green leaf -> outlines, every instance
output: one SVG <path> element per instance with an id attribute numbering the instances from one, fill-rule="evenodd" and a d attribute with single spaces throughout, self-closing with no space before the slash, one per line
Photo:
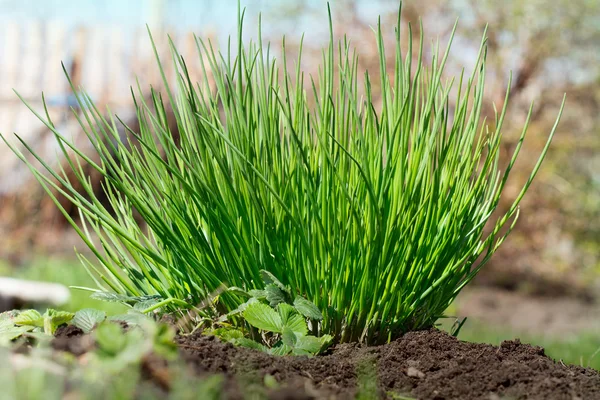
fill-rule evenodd
<path id="1" fill-rule="evenodd" d="M 253 340 L 246 338 L 240 338 L 236 339 L 233 339 L 232 342 L 235 345 L 239 346 L 253 349 L 261 351 L 267 351 L 268 349 L 267 347 Z"/>
<path id="2" fill-rule="evenodd" d="M 292 306 L 286 303 L 280 303 L 277 307 L 277 311 L 281 317 L 284 328 L 289 327 L 297 336 L 302 336 L 307 334 L 308 328 L 305 319 L 302 315 L 298 314 L 298 311 Z"/>
<path id="3" fill-rule="evenodd" d="M 293 354 L 298 355 L 316 355 L 320 353 L 326 349 L 331 343 L 333 338 L 329 335 L 324 335 L 320 337 L 317 337 L 311 335 L 298 337 L 294 349 Z"/>
<path id="4" fill-rule="evenodd" d="M 70 312 L 51 309 L 47 309 L 46 313 L 42 316 L 45 318 L 49 318 L 54 325 L 59 326 L 66 323 L 70 322 L 73 318 L 75 314 Z"/>
<path id="5" fill-rule="evenodd" d="M 298 337 L 296 342 L 295 349 L 302 350 L 314 355 L 319 353 L 323 345 L 323 343 L 321 339 L 311 335 L 305 336 Z"/>
<path id="6" fill-rule="evenodd" d="M 82 309 L 76 312 L 72 320 L 71 319 L 71 324 L 81 329 L 86 333 L 91 332 L 94 327 L 98 324 L 102 322 L 106 319 L 106 314 L 104 311 L 88 308 L 85 309 Z"/>
<path id="7" fill-rule="evenodd" d="M 97 300 L 108 302 L 129 302 L 135 300 L 135 298 L 128 296 L 111 292 L 98 291 L 91 294 L 90 298 Z"/>
<path id="8" fill-rule="evenodd" d="M 100 324 L 99 324 L 94 332 L 94 337 L 101 353 L 106 356 L 115 357 L 126 347 L 127 341 L 125 334 L 121 326 L 113 322 L 106 321 Z"/>
<path id="9" fill-rule="evenodd" d="M 291 328 L 286 326 L 287 327 L 284 327 L 281 339 L 284 344 L 292 348 L 296 346 L 297 341 L 297 337 L 295 333 L 296 332 L 293 332 Z"/>
<path id="10" fill-rule="evenodd" d="M 260 273 L 262 278 L 265 285 L 273 284 L 280 288 L 284 292 L 289 294 L 289 291 L 287 287 L 281 282 L 270 272 L 266 270 L 260 270 Z"/>
<path id="11" fill-rule="evenodd" d="M 239 306 L 234 310 L 225 315 L 219 317 L 217 321 L 221 322 L 225 321 L 229 318 L 228 317 L 236 315 L 241 313 L 251 304 L 260 302 L 259 301 L 259 300 L 253 297 L 247 301 Z"/>
<path id="12" fill-rule="evenodd" d="M 244 333 L 240 330 L 233 328 L 224 327 L 211 330 L 207 330 L 204 334 L 209 335 L 213 335 L 221 339 L 221 340 L 230 342 L 239 339 L 244 338 Z"/>
<path id="13" fill-rule="evenodd" d="M 177 346 L 174 341 L 175 336 L 176 334 L 174 328 L 164 323 L 161 323 L 156 325 L 156 332 L 153 339 L 153 352 L 160 357 L 167 360 L 172 360 L 176 357 L 177 353 Z"/>
<path id="14" fill-rule="evenodd" d="M 5 346 L 10 345 L 11 341 L 21 336 L 21 335 L 34 329 L 34 326 L 27 325 L 23 326 L 16 326 L 12 321 L 6 320 L 0 320 L 0 345 Z"/>
<path id="15" fill-rule="evenodd" d="M 48 347 L 54 338 L 54 336 L 37 330 L 42 328 L 33 328 L 32 331 L 25 332 L 22 336 L 34 339 L 36 343 L 36 346 L 41 347 Z"/>
<path id="16" fill-rule="evenodd" d="M 283 344 L 280 345 L 269 349 L 266 352 L 272 355 L 279 356 L 284 356 L 289 354 L 293 351 L 292 347 Z"/>
<path id="17" fill-rule="evenodd" d="M 270 332 L 278 333 L 282 333 L 282 322 L 281 318 L 277 312 L 266 304 L 260 303 L 257 302 L 249 305 L 243 313 L 245 320 L 251 325 L 259 329 Z"/>
<path id="18" fill-rule="evenodd" d="M 323 319 L 323 316 L 320 310 L 311 302 L 303 297 L 297 296 L 294 300 L 294 306 L 298 311 L 301 314 L 310 319 L 319 321 Z"/>
<path id="19" fill-rule="evenodd" d="M 266 290 L 265 290 L 251 289 L 253 290 L 249 290 L 248 293 L 251 297 L 260 300 L 266 300 L 267 296 L 267 294 Z"/>
<path id="20" fill-rule="evenodd" d="M 285 325 L 290 317 L 295 314 L 298 314 L 297 310 L 292 306 L 289 304 L 285 303 L 281 303 L 277 305 L 277 310 L 282 320 L 282 323 Z"/>
<path id="21" fill-rule="evenodd" d="M 285 324 L 284 323 L 284 328 L 288 328 L 292 330 L 297 336 L 303 336 L 307 334 L 308 330 L 307 324 L 305 318 L 298 314 L 292 314 L 289 318 Z"/>
<path id="22" fill-rule="evenodd" d="M 311 357 L 315 355 L 315 354 L 301 348 L 297 348 L 297 347 L 292 349 L 292 354 L 295 356 L 304 356 Z"/>
<path id="23" fill-rule="evenodd" d="M 53 335 L 58 327 L 71 321 L 75 314 L 69 312 L 63 311 L 59 311 L 52 309 L 47 309 L 43 316 L 43 320 L 44 332 L 49 335 Z"/>
<path id="24" fill-rule="evenodd" d="M 44 327 L 44 319 L 40 313 L 36 310 L 30 309 L 31 310 L 26 310 L 22 312 L 14 318 L 14 325 L 24 325 L 40 327 Z"/>
<path id="25" fill-rule="evenodd" d="M 137 311 L 131 310 L 126 314 L 115 315 L 108 317 L 108 321 L 119 322 L 123 322 L 130 326 L 137 326 L 143 324 L 143 323 L 152 320 L 147 316 Z"/>
<path id="26" fill-rule="evenodd" d="M 6 321 L 10 321 L 13 322 L 16 316 L 17 317 L 19 315 L 20 311 L 18 310 L 9 310 L 11 311 L 7 311 L 0 313 L 0 322 Z"/>
<path id="27" fill-rule="evenodd" d="M 133 309 L 137 311 L 141 312 L 144 310 L 153 306 L 161 301 L 161 298 L 150 298 L 152 299 L 148 299 L 137 302 L 134 304 Z"/>
<path id="28" fill-rule="evenodd" d="M 285 303 L 286 299 L 285 293 L 277 286 L 273 284 L 268 284 L 265 289 L 266 293 L 266 299 L 269 303 L 271 307 L 274 307 L 281 303 Z"/>

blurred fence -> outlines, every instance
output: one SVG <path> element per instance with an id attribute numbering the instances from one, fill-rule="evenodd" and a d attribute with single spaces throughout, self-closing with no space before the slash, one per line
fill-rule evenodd
<path id="1" fill-rule="evenodd" d="M 44 115 L 41 95 L 43 91 L 50 116 L 60 132 L 75 141 L 80 149 L 87 149 L 87 140 L 71 110 L 77 103 L 63 70 L 62 62 L 77 91 L 80 85 L 91 97 L 101 111 L 108 104 L 110 110 L 135 129 L 135 112 L 131 95 L 131 86 L 136 87 L 137 78 L 145 96 L 151 86 L 161 88 L 162 80 L 148 33 L 145 28 L 135 28 L 125 25 L 104 25 L 68 28 L 58 23 L 26 22 L 12 22 L 0 25 L 0 132 L 13 143 L 18 143 L 12 132 L 16 132 L 46 161 L 55 165 L 64 161 L 59 155 L 60 149 L 52 133 L 35 116 L 14 93 L 13 88 L 37 111 Z M 4 143 L 0 141 L 0 261 L 4 259 L 16 264 L 21 263 L 28 254 L 39 251 L 62 252 L 81 244 L 76 237 L 67 235 L 64 229 L 66 221 L 27 168 Z M 167 32 L 185 59 L 191 78 L 201 80 L 202 69 L 193 33 L 175 30 L 153 28 L 152 33 L 168 80 L 174 83 L 176 72 L 170 56 Z M 91 170 L 87 172 L 100 191 L 100 176 Z M 76 212 L 66 201 L 64 206 L 76 219 Z M 208 35 L 213 42 L 214 35 Z"/>
<path id="2" fill-rule="evenodd" d="M 148 89 L 149 85 L 160 86 L 161 80 L 147 29 L 113 25 L 68 28 L 58 23 L 26 22 L 12 22 L 0 26 L 0 132 L 6 135 L 15 132 L 36 146 L 36 150 L 53 157 L 54 141 L 49 133 L 14 93 L 13 88 L 38 111 L 43 112 L 41 96 L 43 90 L 52 120 L 67 129 L 68 135 L 77 135 L 76 124 L 70 113 L 70 107 L 77 105 L 62 68 L 61 61 L 76 87 L 82 86 L 100 108 L 108 104 L 115 113 L 132 114 L 132 103 L 130 86 L 135 86 L 138 76 L 142 89 Z M 202 71 L 194 37 L 191 32 L 180 33 L 154 29 L 152 33 L 161 57 L 167 78 L 172 82 L 176 76 L 170 59 L 167 32 L 185 59 L 191 75 L 199 75 Z M 0 146 L 0 194 L 10 194 L 20 186 L 24 178 L 30 176 L 24 167 L 2 142 Z"/>

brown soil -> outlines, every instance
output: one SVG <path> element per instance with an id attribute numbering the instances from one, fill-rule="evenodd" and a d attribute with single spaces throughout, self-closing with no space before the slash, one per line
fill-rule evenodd
<path id="1" fill-rule="evenodd" d="M 190 336 L 179 336 L 176 340 L 183 358 L 200 377 L 215 374 L 225 375 L 225 399 L 245 399 L 253 393 L 267 394 L 269 399 L 356 399 L 358 394 L 367 395 L 363 399 L 387 398 L 392 399 L 501 399 L 600 399 L 600 372 L 590 369 L 564 365 L 545 356 L 543 348 L 523 344 L 518 340 L 503 342 L 499 347 L 464 342 L 436 329 L 426 331 L 412 332 L 387 345 L 372 347 L 350 344 L 337 345 L 324 355 L 311 358 L 303 357 L 274 357 L 264 353 L 223 343 L 214 337 L 197 334 Z M 55 349 L 79 354 L 91 345 L 80 330 L 66 327 L 58 331 L 53 345 Z M 144 376 L 163 389 L 170 387 L 166 373 L 156 373 L 163 365 L 156 361 L 144 364 Z M 265 388 L 267 381 L 273 382 Z"/>
<path id="2" fill-rule="evenodd" d="M 434 329 L 427 331 L 413 332 L 387 345 L 375 347 L 365 347 L 354 344 L 338 345 L 326 355 L 312 358 L 300 357 L 272 357 L 263 353 L 247 349 L 237 348 L 206 336 L 179 337 L 177 341 L 185 359 L 201 373 L 224 373 L 230 380 L 229 391 L 232 398 L 241 398 L 235 384 L 248 373 L 258 379 L 267 374 L 295 389 L 293 393 L 306 395 L 298 398 L 332 398 L 353 399 L 362 383 L 363 391 L 375 385 L 379 398 L 393 398 L 393 394 L 422 399 L 492 399 L 503 397 L 522 399 L 585 399 L 600 398 L 600 375 L 597 371 L 557 363 L 545 356 L 542 348 L 521 344 L 518 340 L 503 342 L 500 347 L 462 342 L 443 332 Z M 376 367 L 378 384 L 373 385 L 375 377 L 369 375 L 368 363 Z M 356 372 L 360 370 L 366 371 L 362 377 Z"/>
<path id="3" fill-rule="evenodd" d="M 89 335 L 85 336 L 82 330 L 72 325 L 62 326 L 57 329 L 55 333 L 55 337 L 52 342 L 52 347 L 56 350 L 68 352 L 77 356 L 85 354 L 93 348 L 94 344 L 93 340 Z"/>

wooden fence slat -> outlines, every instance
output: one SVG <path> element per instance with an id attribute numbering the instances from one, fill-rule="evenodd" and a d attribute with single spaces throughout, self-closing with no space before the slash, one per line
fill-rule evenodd
<path id="1" fill-rule="evenodd" d="M 32 98 L 38 94 L 40 90 L 41 80 L 42 74 L 40 73 L 44 67 L 41 56 L 42 52 L 42 24 L 36 21 L 25 24 L 24 29 L 25 32 L 22 51 L 23 55 L 18 58 L 17 62 L 19 66 L 18 90 L 21 95 L 28 98 Z"/>
<path id="2" fill-rule="evenodd" d="M 60 22 L 12 21 L 0 26 L 0 133 L 16 132 L 26 140 L 30 140 L 38 148 L 52 152 L 51 137 L 44 130 L 43 126 L 20 101 L 13 92 L 13 88 L 17 89 L 36 110 L 42 111 L 41 92 L 44 92 L 53 122 L 63 124 L 69 120 L 69 107 L 75 104 L 61 65 L 62 61 L 76 89 L 82 85 L 101 108 L 107 103 L 113 110 L 122 112 L 132 105 L 129 87 L 136 86 L 136 77 L 140 78 L 140 85 L 146 92 L 150 85 L 160 89 L 163 84 L 149 37 L 145 27 L 133 28 L 120 25 L 99 25 L 91 27 L 67 27 Z M 200 61 L 192 33 L 177 33 L 173 30 L 170 37 L 184 57 L 193 79 L 202 79 Z M 168 30 L 156 25 L 152 32 L 167 78 L 174 89 L 177 72 L 173 65 L 167 35 Z M 6 146 L 0 145 L 0 181 L 11 167 L 18 164 L 17 158 L 8 156 Z"/>
<path id="3" fill-rule="evenodd" d="M 67 82 L 62 69 L 61 62 L 67 62 L 66 58 L 68 53 L 66 37 L 66 29 L 62 23 L 55 22 L 46 24 L 46 35 L 47 41 L 44 47 L 44 61 L 42 73 L 44 77 L 42 87 L 45 92 L 55 95 L 59 95 L 64 94 L 66 90 Z"/>
<path id="4" fill-rule="evenodd" d="M 130 97 L 128 87 L 131 84 L 126 76 L 129 68 L 129 61 L 124 46 L 125 36 L 122 30 L 119 26 L 114 26 L 110 29 L 108 45 L 109 53 L 107 56 L 108 65 L 107 69 L 109 73 L 108 82 L 108 96 L 111 102 L 123 103 Z"/>
<path id="5" fill-rule="evenodd" d="M 13 86 L 17 80 L 17 73 L 19 68 L 20 46 L 20 28 L 22 27 L 15 22 L 11 21 L 4 25 L 2 30 L 3 38 L 3 53 L 0 59 L 1 66 L 0 70 L 2 73 L 0 80 L 0 96 L 7 97 L 11 95 L 12 93 Z"/>
<path id="6" fill-rule="evenodd" d="M 89 32 L 89 36 L 86 42 L 86 49 L 82 60 L 85 64 L 82 69 L 83 74 L 81 83 L 86 92 L 90 95 L 95 102 L 100 103 L 105 103 L 107 99 L 108 95 L 106 88 L 108 75 L 108 62 L 107 58 L 108 50 L 106 44 L 106 31 L 95 25 Z"/>

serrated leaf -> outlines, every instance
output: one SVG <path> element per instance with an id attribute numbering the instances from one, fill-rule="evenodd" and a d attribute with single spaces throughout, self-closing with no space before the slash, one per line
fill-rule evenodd
<path id="1" fill-rule="evenodd" d="M 204 333 L 208 335 L 213 335 L 219 338 L 224 341 L 234 341 L 237 339 L 245 338 L 243 332 L 237 329 L 233 328 L 216 328 L 218 329 L 209 330 Z"/>
<path id="2" fill-rule="evenodd" d="M 23 326 L 16 326 L 12 321 L 8 320 L 0 320 L 0 345 L 5 346 L 9 344 L 13 340 L 19 337 L 25 333 L 30 331 L 34 329 L 34 326 L 27 325 Z"/>
<path id="3" fill-rule="evenodd" d="M 248 291 L 248 294 L 253 298 L 261 300 L 265 300 L 267 298 L 267 294 L 266 290 L 263 290 L 253 289 Z"/>
<path id="4" fill-rule="evenodd" d="M 49 318 L 55 326 L 59 326 L 66 323 L 70 322 L 74 317 L 74 313 L 69 312 L 65 311 L 60 311 L 52 309 L 48 309 L 43 316 L 45 318 Z"/>
<path id="5" fill-rule="evenodd" d="M 284 328 L 288 328 L 292 330 L 297 336 L 303 336 L 307 334 L 308 330 L 307 324 L 305 318 L 299 314 L 292 314 L 284 325 Z"/>
<path id="6" fill-rule="evenodd" d="M 98 291 L 91 294 L 90 298 L 97 300 L 108 302 L 128 302 L 136 299 L 135 298 L 128 296 L 120 294 L 109 292 Z"/>
<path id="7" fill-rule="evenodd" d="M 240 338 L 238 339 L 234 339 L 233 338 L 232 343 L 238 346 L 249 348 L 261 351 L 267 351 L 268 349 L 267 347 L 253 340 L 246 338 Z"/>
<path id="8" fill-rule="evenodd" d="M 291 328 L 286 326 L 287 327 L 284 327 L 281 339 L 283 343 L 284 344 L 292 348 L 295 347 L 297 341 L 297 337 L 295 333 L 293 332 Z"/>
<path id="9" fill-rule="evenodd" d="M 323 315 L 316 305 L 311 302 L 303 297 L 297 296 L 294 300 L 294 306 L 299 313 L 310 319 L 319 321 L 323 319 Z"/>
<path id="10" fill-rule="evenodd" d="M 305 351 L 313 355 L 318 354 L 323 346 L 321 339 L 314 336 L 308 335 L 310 336 L 304 336 L 298 337 L 296 343 L 295 348 L 300 350 Z"/>
<path id="11" fill-rule="evenodd" d="M 303 316 L 299 314 L 297 310 L 292 306 L 286 303 L 281 303 L 277 306 L 277 310 L 282 319 L 284 329 L 287 325 L 296 335 L 301 336 L 306 335 L 308 331 L 308 328 L 305 320 Z"/>
<path id="12" fill-rule="evenodd" d="M 266 270 L 260 270 L 260 273 L 262 278 L 265 285 L 265 286 L 269 284 L 273 284 L 280 288 L 284 292 L 289 294 L 289 291 L 285 285 L 280 281 L 270 272 Z"/>
<path id="13" fill-rule="evenodd" d="M 106 319 L 106 312 L 98 310 L 95 309 L 88 308 L 77 311 L 71 321 L 71 324 L 81 329 L 86 333 L 91 332 L 94 327 Z"/>
<path id="14" fill-rule="evenodd" d="M 314 356 L 314 354 L 306 350 L 299 348 L 293 348 L 292 351 L 292 355 L 297 356 L 305 356 L 310 357 Z"/>
<path id="15" fill-rule="evenodd" d="M 267 350 L 267 353 L 277 356 L 284 356 L 289 354 L 293 351 L 292 347 L 283 344 L 280 345 Z"/>
<path id="16" fill-rule="evenodd" d="M 281 303 L 283 303 L 286 301 L 285 294 L 279 287 L 274 284 L 268 284 L 265 288 L 266 295 L 266 299 L 269 303 L 271 307 L 274 307 Z"/>
<path id="17" fill-rule="evenodd" d="M 270 332 L 278 333 L 282 333 L 282 322 L 281 318 L 277 312 L 266 304 L 256 302 L 248 306 L 243 313 L 245 320 L 251 325 L 259 329 Z"/>
<path id="18" fill-rule="evenodd" d="M 133 307 L 136 310 L 141 312 L 153 306 L 161 301 L 161 298 L 150 298 L 152 299 L 148 299 L 140 301 L 135 303 Z"/>
<path id="19" fill-rule="evenodd" d="M 291 305 L 286 303 L 281 303 L 277 305 L 277 310 L 282 320 L 282 323 L 285 325 L 290 317 L 290 316 L 298 313 L 296 309 Z"/>
<path id="20" fill-rule="evenodd" d="M 44 333 L 49 335 L 53 335 L 58 327 L 63 324 L 65 324 L 72 320 L 74 314 L 69 312 L 63 311 L 59 311 L 52 309 L 47 309 L 43 316 Z"/>
<path id="21" fill-rule="evenodd" d="M 150 300 L 155 299 L 161 301 L 165 299 L 160 295 L 156 294 L 152 294 L 154 295 L 145 295 L 137 297 L 130 297 L 131 300 L 139 302 L 142 301 Z"/>
<path id="22" fill-rule="evenodd" d="M 119 322 L 123 322 L 131 326 L 137 326 L 142 324 L 145 322 L 150 320 L 148 316 L 139 312 L 135 311 L 131 311 L 126 314 L 115 315 L 108 318 L 108 321 Z"/>
<path id="23" fill-rule="evenodd" d="M 217 322 L 222 322 L 226 321 L 228 317 L 236 315 L 241 313 L 251 304 L 259 302 L 257 298 L 251 297 L 247 302 L 243 303 L 234 310 L 225 315 L 222 316 L 218 318 Z"/>
<path id="24" fill-rule="evenodd" d="M 24 325 L 40 327 L 44 327 L 44 320 L 41 314 L 36 310 L 30 309 L 32 310 L 26 310 L 20 313 L 14 318 L 13 323 L 16 325 Z"/>

